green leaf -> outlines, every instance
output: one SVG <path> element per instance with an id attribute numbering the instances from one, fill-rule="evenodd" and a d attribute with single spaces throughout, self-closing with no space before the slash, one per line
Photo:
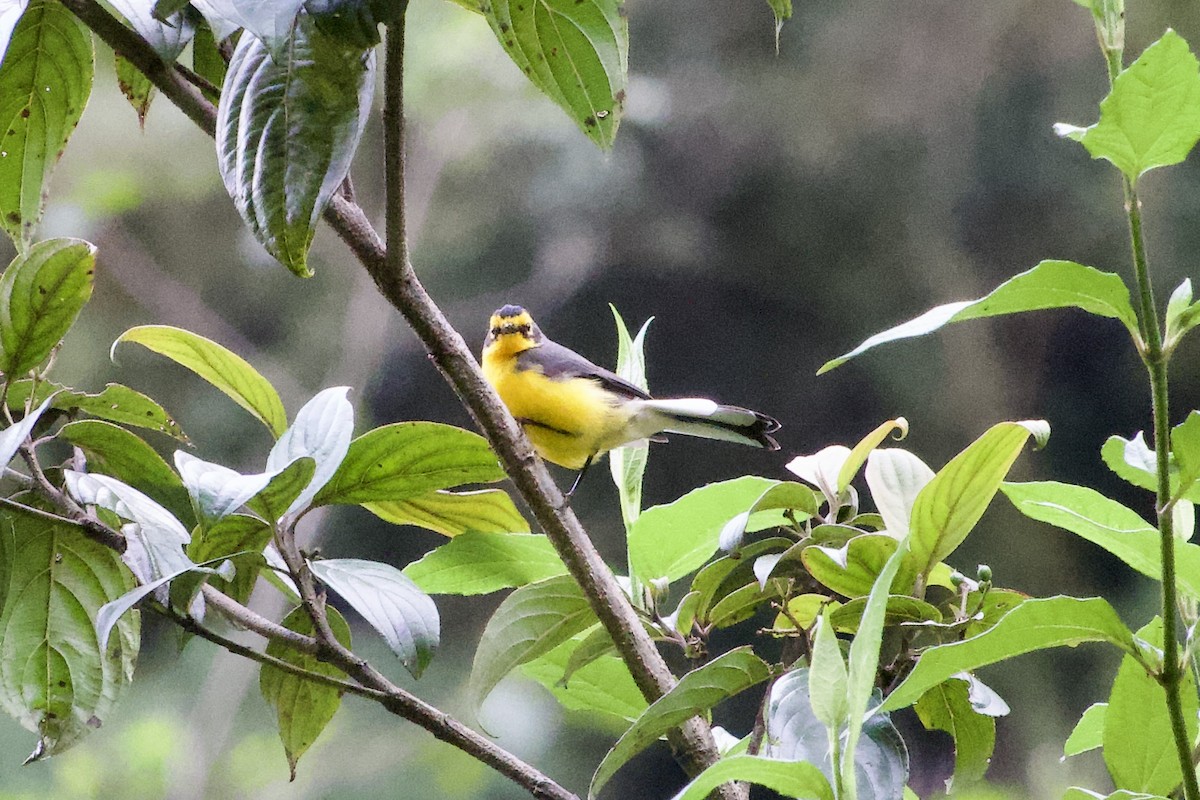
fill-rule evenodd
<path id="1" fill-rule="evenodd" d="M 295 781 L 297 761 L 315 741 L 340 708 L 341 691 L 334 687 L 315 683 L 269 665 L 262 665 L 260 672 L 260 690 L 264 698 L 276 709 L 279 731 L 291 773 L 291 779 Z M 309 672 L 344 680 L 344 674 L 336 668 L 319 660 L 314 656 L 301 653 L 275 640 L 270 640 L 265 653 Z M 285 628 L 304 635 L 314 636 L 314 626 L 303 606 L 292 610 L 281 622 Z M 351 632 L 344 618 L 335 608 L 327 607 L 326 612 L 329 625 L 338 641 L 347 648 L 351 648 Z"/>
<path id="2" fill-rule="evenodd" d="M 0 13 L 0 63 L 1 63 L 10 43 L 13 32 L 28 4 L 28 0 L 18 0 L 8 4 Z"/>
<path id="3" fill-rule="evenodd" d="M 310 568 L 316 577 L 336 592 L 376 629 L 412 675 L 418 678 L 431 659 L 439 643 L 440 622 L 437 607 L 429 596 L 420 590 L 413 581 L 388 564 L 357 559 L 328 559 L 310 562 Z"/>
<path id="4" fill-rule="evenodd" d="M 602 655 L 580 667 L 570 675 L 569 681 L 564 681 L 568 663 L 581 641 L 578 636 L 559 645 L 547 653 L 521 666 L 520 671 L 545 687 L 565 709 L 595 713 L 620 720 L 622 729 L 641 715 L 647 707 L 647 703 L 634 682 L 625 663 L 615 655 Z"/>
<path id="5" fill-rule="evenodd" d="M 403 572 L 425 591 L 434 594 L 483 594 L 505 588 L 522 586 L 567 573 L 566 569 L 552 546 L 544 535 L 520 533 L 486 533 L 466 532 L 426 554 L 423 558 L 406 566 Z"/>
<path id="6" fill-rule="evenodd" d="M 93 73 L 93 54 L 90 33 L 68 9 L 54 0 L 31 0 L 16 26 L 0 67 L 0 118 L 7 121 L 0 129 L 0 222 L 20 251 L 29 246 L 42 213 L 51 172 L 61 156 L 89 98 Z"/>
<path id="7" fill-rule="evenodd" d="M 818 620 L 812 652 L 808 683 L 810 703 L 815 717 L 830 730 L 838 732 L 847 722 L 848 707 L 847 702 L 847 670 L 844 658 L 836 637 L 828 607 Z"/>
<path id="8" fill-rule="evenodd" d="M 881 424 L 856 444 L 842 465 L 838 473 L 837 490 L 839 495 L 845 491 L 873 451 L 891 434 L 895 431 L 897 439 L 903 439 L 908 433 L 908 423 L 902 416 L 893 420 L 889 420 Z"/>
<path id="9" fill-rule="evenodd" d="M 1118 75 L 1108 96 L 1100 103 L 1100 121 L 1085 129 L 1055 126 L 1059 133 L 1082 142 L 1092 157 L 1108 160 L 1134 182 L 1148 170 L 1182 162 L 1200 137 L 1200 69 L 1185 40 L 1169 28 L 1160 39 L 1148 47 L 1136 61 Z"/>
<path id="10" fill-rule="evenodd" d="M 813 546 L 805 547 L 801 553 L 803 563 L 814 579 L 838 594 L 851 598 L 862 597 L 870 592 L 882 570 L 899 545 L 898 541 L 889 534 L 862 534 L 851 539 L 840 548 Z M 912 570 L 898 575 L 891 588 L 897 592 L 907 591 L 915 575 Z"/>
<path id="11" fill-rule="evenodd" d="M 1137 317 L 1130 302 L 1128 289 L 1120 276 L 1068 261 L 1043 261 L 1031 270 L 1013 277 L 979 300 L 958 302 L 935 307 L 919 317 L 868 338 L 856 348 L 824 364 L 817 374 L 824 373 L 881 344 L 931 333 L 952 322 L 1045 309 L 1075 307 L 1093 314 L 1120 320 L 1135 339 L 1140 339 Z"/>
<path id="12" fill-rule="evenodd" d="M 710 620 L 712 609 L 729 595 L 747 585 L 760 585 L 753 569 L 758 558 L 764 554 L 787 550 L 791 544 L 791 540 L 780 537 L 773 537 L 752 542 L 737 552 L 714 560 L 697 572 L 690 587 L 699 596 L 695 602 L 695 615 Z"/>
<path id="13" fill-rule="evenodd" d="M 95 248 L 89 243 L 76 239 L 55 239 L 39 243 L 13 260 L 0 279 L 0 369 L 6 376 L 16 377 L 39 366 L 67 333 L 92 293 L 95 264 Z M 3 159 L 0 157 L 0 181 L 3 176 Z"/>
<path id="14" fill-rule="evenodd" d="M 1077 787 L 1071 787 L 1064 793 L 1062 800 L 1169 800 L 1161 796 L 1121 790 L 1105 795 Z"/>
<path id="15" fill-rule="evenodd" d="M 529 531 L 529 524 L 517 509 L 505 490 L 494 489 L 454 492 L 438 489 L 405 500 L 364 503 L 363 507 L 382 519 L 396 525 L 416 525 L 453 538 L 467 532 L 490 533 L 525 533 Z"/>
<path id="16" fill-rule="evenodd" d="M 120 342 L 135 342 L 184 366 L 217 388 L 265 424 L 276 438 L 288 428 L 286 413 L 277 393 L 270 383 L 243 359 L 222 346 L 196 334 L 175 327 L 154 325 L 134 327 L 128 330 L 114 342 L 113 351 Z"/>
<path id="17" fill-rule="evenodd" d="M 230 561 L 235 571 L 231 579 L 221 575 L 207 575 L 207 582 L 243 605 L 247 603 L 254 588 L 261 568 L 266 564 L 262 552 L 271 540 L 273 533 L 273 527 L 262 520 L 245 515 L 235 514 L 225 517 L 194 537 L 187 550 L 188 557 L 197 564 Z"/>
<path id="18" fill-rule="evenodd" d="M 310 482 L 292 501 L 285 513 L 294 514 L 306 508 L 317 494 L 333 477 L 340 467 L 350 447 L 354 420 L 353 409 L 346 397 L 350 387 L 334 387 L 321 391 L 306 403 L 297 414 L 292 424 L 280 437 L 269 453 L 266 466 L 268 472 L 280 472 L 297 459 L 306 457 L 315 460 L 315 469 Z"/>
<path id="19" fill-rule="evenodd" d="M 791 512 L 792 517 L 798 521 L 808 519 L 818 514 L 821 501 L 819 496 L 811 489 L 799 483 L 790 481 L 777 483 L 765 489 L 761 495 L 745 510 L 735 516 L 722 527 L 719 537 L 719 549 L 729 552 L 738 548 L 741 544 L 752 516 L 762 511 L 775 510 L 785 510 Z"/>
<path id="20" fill-rule="evenodd" d="M 749 584 L 738 588 L 723 597 L 706 612 L 699 616 L 714 628 L 729 627 L 752 617 L 760 606 L 765 606 L 768 601 L 780 596 L 780 588 L 772 582 L 765 587 L 756 580 Z"/>
<path id="21" fill-rule="evenodd" d="M 641 512 L 643 477 L 648 457 L 648 442 L 642 441 L 612 450 L 609 455 L 609 461 L 611 476 L 618 489 L 623 519 L 627 533 Z M 645 371 L 644 342 L 649 325 L 653 320 L 653 316 L 645 321 L 635 338 L 631 338 L 623 319 L 617 311 L 616 307 L 609 304 L 616 324 L 618 339 L 618 350 L 616 374 L 643 390 L 649 392 Z"/>
<path id="22" fill-rule="evenodd" d="M 1182 336 L 1195 324 L 1197 311 L 1193 311 L 1193 290 L 1190 278 L 1185 278 L 1170 296 L 1165 315 L 1165 326 L 1166 334 L 1163 348 L 1168 351 L 1174 347 Z"/>
<path id="23" fill-rule="evenodd" d="M 885 625 L 891 626 L 905 623 L 942 622 L 942 615 L 935 606 L 907 595 L 889 595 L 887 603 L 885 617 Z M 856 633 L 867 605 L 867 597 L 858 597 L 832 609 L 831 620 L 835 629 L 842 632 Z"/>
<path id="24" fill-rule="evenodd" d="M 29 404 L 38 404 L 53 395 L 51 407 L 64 411 L 81 411 L 93 417 L 128 426 L 156 431 L 185 442 L 190 441 L 176 421 L 156 402 L 147 396 L 123 385 L 110 383 L 100 393 L 92 394 L 70 390 L 59 384 L 43 380 L 22 379 L 9 384 L 8 407 L 13 410 L 24 409 Z"/>
<path id="25" fill-rule="evenodd" d="M 594 143 L 606 150 L 611 148 L 623 110 L 628 68 L 628 28 L 621 0 L 492 0 L 481 5 L 483 13 L 501 45 L 515 63 L 537 87 L 564 110 Z"/>
<path id="26" fill-rule="evenodd" d="M 613 746 L 597 768 L 589 788 L 589 798 L 594 798 L 619 768 L 665 733 L 694 716 L 704 713 L 723 700 L 766 680 L 770 675 L 769 667 L 746 646 L 728 652 L 683 676 L 677 685 L 651 705 Z"/>
<path id="27" fill-rule="evenodd" d="M 1102 461 L 1117 475 L 1131 484 L 1150 491 L 1156 491 L 1155 462 L 1154 452 L 1146 445 L 1143 432 L 1138 432 L 1133 439 L 1127 440 L 1119 436 L 1110 436 L 1101 448 Z"/>
<path id="28" fill-rule="evenodd" d="M 817 767 L 810 763 L 746 755 L 738 755 L 722 758 L 707 768 L 687 785 L 673 800 L 703 800 L 721 785 L 733 781 L 743 781 L 767 787 L 785 796 L 802 800 L 833 800 L 833 793 L 826 778 Z"/>
<path id="29" fill-rule="evenodd" d="M 1133 656 L 1125 655 L 1114 681 L 1103 723 L 1103 753 L 1105 761 L 1116 785 L 1124 789 L 1162 795 L 1168 795 L 1183 781 L 1163 688 Z M 1198 702 L 1194 679 L 1190 670 L 1184 670 L 1179 692 L 1189 743 L 1196 740 Z M 1162 620 L 1156 618 L 1135 634 L 1152 646 L 1161 647 L 1163 643 Z"/>
<path id="30" fill-rule="evenodd" d="M 995 746 L 995 722 L 991 717 L 977 713 L 969 700 L 967 681 L 951 678 L 931 688 L 916 702 L 914 709 L 926 729 L 944 731 L 953 738 L 955 751 L 955 763 L 953 775 L 947 786 L 948 791 L 975 783 L 984 777 Z"/>
<path id="31" fill-rule="evenodd" d="M 196 34 L 192 46 L 192 62 L 193 70 L 215 87 L 220 87 L 224 82 L 228 66 L 221 54 L 212 28 L 206 23 L 197 27 Z"/>
<path id="32" fill-rule="evenodd" d="M 784 22 L 792 17 L 793 10 L 791 0 L 767 0 L 767 3 L 771 10 L 775 20 L 775 48 L 777 56 L 779 51 L 779 36 Z"/>
<path id="33" fill-rule="evenodd" d="M 571 575 L 554 576 L 516 589 L 500 605 L 487 624 L 476 651 L 468 688 L 473 703 L 477 708 L 500 680 L 514 668 L 544 654 L 594 624 L 598 620 Z"/>
<path id="34" fill-rule="evenodd" d="M 242 36 L 231 59 L 218 110 L 216 138 L 219 169 L 227 190 L 244 221 L 267 251 L 299 277 L 312 276 L 306 259 L 318 219 L 347 174 L 369 115 L 374 88 L 374 50 L 351 47 L 321 31 L 307 14 L 299 16 L 295 28 L 274 53 L 259 37 Z"/>
<path id="35" fill-rule="evenodd" d="M 146 116 L 150 107 L 155 89 L 154 85 L 139 69 L 117 52 L 115 58 L 117 79 L 119 88 L 134 110 L 138 118 L 139 126 L 144 129 Z"/>
<path id="36" fill-rule="evenodd" d="M 114 552 L 87 538 L 73 526 L 54 523 L 6 510 L 0 518 L 0 706 L 40 738 L 33 757 L 59 754 L 107 719 L 126 685 L 131 681 L 140 643 L 140 623 L 135 615 L 123 620 L 108 647 L 99 645 L 93 622 L 101 606 L 134 586 L 134 579 Z"/>
<path id="37" fill-rule="evenodd" d="M 59 438 L 84 451 L 90 471 L 108 475 L 130 485 L 136 486 L 178 518 L 187 520 L 192 514 L 189 496 L 183 482 L 160 455 L 138 436 L 121 427 L 99 420 L 83 420 L 64 425 L 57 434 Z"/>
<path id="38" fill-rule="evenodd" d="M 901 539 L 908 534 L 912 510 L 919 492 L 934 478 L 934 472 L 918 457 L 904 450 L 890 448 L 873 451 L 868 458 L 865 478 L 873 501 L 884 521 L 888 534 Z"/>
<path id="39" fill-rule="evenodd" d="M 769 488 L 779 482 L 752 476 L 711 484 L 692 491 L 672 503 L 653 507 L 644 511 L 627 535 L 631 571 L 643 582 L 664 578 L 673 581 L 686 575 L 703 565 L 717 550 L 721 531 L 727 522 L 750 506 Z"/>
<path id="40" fill-rule="evenodd" d="M 370 431 L 351 442 L 348 452 L 334 476 L 314 498 L 313 505 L 350 504 L 405 500 L 422 496 L 431 491 L 471 483 L 499 481 L 505 476 L 485 439 L 476 434 L 453 426 L 429 422 L 405 422 L 387 425 Z"/>
<path id="41" fill-rule="evenodd" d="M 1179 486 L 1172 494 L 1184 494 L 1200 479 L 1200 412 L 1192 411 L 1182 423 L 1172 428 L 1170 436 L 1172 454 L 1179 470 Z"/>
<path id="42" fill-rule="evenodd" d="M 1049 434 L 1049 427 L 1042 421 L 1002 422 L 992 427 L 939 471 L 931 481 L 919 492 L 913 505 L 910 542 L 911 562 L 920 574 L 927 575 L 934 566 L 952 553 L 975 526 L 995 494 L 1008 471 L 1032 434 L 1041 444 Z"/>
<path id="43" fill-rule="evenodd" d="M 274 523 L 279 521 L 286 515 L 305 489 L 311 485 L 316 468 L 316 463 L 312 457 L 301 456 L 271 477 L 268 485 L 246 503 L 248 508 L 263 519 Z"/>
<path id="44" fill-rule="evenodd" d="M 1064 757 L 1069 757 L 1101 747 L 1107 707 L 1107 703 L 1097 703 L 1087 708 L 1064 744 Z"/>
<path id="45" fill-rule="evenodd" d="M 1162 580 L 1160 533 L 1129 508 L 1089 488 L 1054 482 L 1005 483 L 1001 490 L 1025 516 L 1060 527 L 1102 547 L 1136 570 L 1156 580 Z M 1200 546 L 1181 542 L 1176 544 L 1177 578 L 1179 588 L 1193 598 L 1200 598 Z"/>
<path id="46" fill-rule="evenodd" d="M 1074 646 L 1084 642 L 1106 641 L 1131 654 L 1137 651 L 1132 634 L 1121 621 L 1109 603 L 1101 598 L 1080 599 L 1064 596 L 1028 600 L 1017 606 L 986 632 L 962 641 L 930 648 L 923 653 L 912 672 L 885 700 L 881 710 L 893 710 L 911 705 L 928 689 L 957 674 L 1026 653 L 1057 646 Z"/>

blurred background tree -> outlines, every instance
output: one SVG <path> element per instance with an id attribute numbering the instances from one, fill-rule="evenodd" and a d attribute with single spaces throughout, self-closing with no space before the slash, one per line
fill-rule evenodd
<path id="1" fill-rule="evenodd" d="M 1111 432 L 1129 436 L 1149 425 L 1148 398 L 1101 365 L 1120 359 L 1124 378 L 1138 371 L 1135 355 L 1096 318 L 1061 313 L 984 322 L 882 350 L 817 380 L 816 368 L 873 332 L 943 302 L 973 298 L 1044 258 L 1067 258 L 1119 272 L 1128 261 L 1117 179 L 1053 135 L 1052 122 L 1089 122 L 1107 86 L 1088 13 L 1068 1 L 798 3 L 775 52 L 773 19 L 765 3 L 629 2 L 631 46 L 627 113 L 612 153 L 598 152 L 506 58 L 483 20 L 448 3 L 416 0 L 408 13 L 409 229 L 417 271 L 458 329 L 481 341 L 489 311 L 509 301 L 527 305 L 549 335 L 607 365 L 616 357 L 609 301 L 633 324 L 654 315 L 647 346 L 651 389 L 658 394 L 704 394 L 767 411 L 784 422 L 779 455 L 680 440 L 653 450 L 646 482 L 646 505 L 668 501 L 703 483 L 749 472 L 778 478 L 788 457 L 857 438 L 883 419 L 902 414 L 913 424 L 908 446 L 938 466 L 996 420 L 1043 417 L 1055 427 L 1050 449 L 1021 460 L 1019 476 L 1085 483 L 1148 513 L 1148 501 L 1106 473 L 1097 450 Z M 153 393 L 183 423 L 203 457 L 234 465 L 269 446 L 267 433 L 196 379 L 154 357 L 123 351 L 116 366 L 96 368 L 115 336 L 134 324 L 163 323 L 186 327 L 236 350 L 276 383 L 292 413 L 319 388 L 339 383 L 355 386 L 361 425 L 422 418 L 469 426 L 470 420 L 405 327 L 328 229 L 319 232 L 311 261 L 317 277 L 298 281 L 255 244 L 220 185 L 211 141 L 164 101 L 152 106 L 141 133 L 111 74 L 111 53 L 101 50 L 96 90 L 56 178 L 41 236 L 82 235 L 100 246 L 96 294 L 63 351 L 59 378 L 90 389 L 115 379 Z M 518 797 L 520 790 L 382 712 L 351 702 L 309 754 L 293 785 L 250 663 L 194 643 L 179 653 L 178 635 L 151 620 L 138 683 L 105 730 L 60 759 L 18 770 L 28 734 L 0 717 L 0 798 L 211 798 Z M 982 673 L 1014 710 L 1001 722 L 990 780 L 1016 797 L 1057 798 L 1069 783 L 1103 783 L 1103 765 L 1095 754 L 1060 763 L 1061 743 L 1082 709 L 1106 696 L 1117 655 L 1087 648 L 1036 655 Z M 998 502 L 955 561 L 990 563 L 999 583 L 1038 595 L 1106 593 L 1133 620 L 1150 616 L 1155 600 L 1149 584 L 1108 555 L 1061 531 L 1029 522 Z M 483 709 L 482 722 L 503 744 L 579 792 L 612 738 L 602 721 L 562 712 L 539 686 L 510 677 Z M 1142 187 L 1162 292 L 1195 270 L 1200 192 L 1194 164 L 1152 176 Z M 457 714 L 471 646 L 495 602 L 439 597 L 445 628 L 438 664 L 417 686 L 421 695 Z M 357 510 L 338 509 L 337 536 L 323 539 L 323 552 L 407 563 L 439 543 L 434 533 L 392 528 Z M 584 485 L 574 504 L 606 557 L 618 564 L 624 553 L 615 489 L 599 478 Z M 1162 0 L 1139 5 L 1130 21 L 1128 52 L 1138 53 L 1168 25 L 1200 42 L 1200 10 L 1192 3 Z M 621 797 L 623 780 L 665 798 L 683 779 L 663 751 L 641 755 L 608 791 Z M 926 733 L 914 748 L 914 785 L 932 793 L 948 771 L 948 743 Z M 1175 417 L 1200 403 L 1200 362 L 1193 346 L 1176 355 Z M 382 214 L 382 176 L 370 167 L 353 172 L 359 201 Z M 358 163 L 380 164 L 381 132 L 373 119 Z M 752 708 L 715 720 L 739 730 L 749 726 Z M 735 630 L 744 640 L 762 620 Z"/>

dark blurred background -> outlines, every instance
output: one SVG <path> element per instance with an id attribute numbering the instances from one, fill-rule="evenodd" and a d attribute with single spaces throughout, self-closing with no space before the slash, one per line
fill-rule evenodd
<path id="1" fill-rule="evenodd" d="M 852 443 L 884 419 L 903 414 L 913 426 L 905 445 L 936 469 L 997 420 L 1045 417 L 1054 428 L 1048 449 L 1020 458 L 1015 476 L 1086 483 L 1148 512 L 1150 499 L 1121 485 L 1099 462 L 1098 447 L 1113 433 L 1129 436 L 1149 425 L 1144 374 L 1118 323 L 1067 311 L 980 322 L 877 350 L 819 379 L 816 368 L 867 336 L 943 302 L 973 298 L 1044 258 L 1065 258 L 1128 274 L 1128 243 L 1116 173 L 1052 134 L 1053 122 L 1092 123 L 1107 85 L 1089 14 L 1069 0 L 799 2 L 775 53 L 772 18 L 764 1 L 631 1 L 628 111 L 612 154 L 601 153 L 508 62 L 482 19 L 443 1 L 414 0 L 408 18 L 409 208 L 414 261 L 426 285 L 470 342 L 481 341 L 489 311 L 508 301 L 527 305 L 550 336 L 608 365 L 616 358 L 610 301 L 633 327 L 653 315 L 647 346 L 651 390 L 662 396 L 699 393 L 763 410 L 784 421 L 779 454 L 682 439 L 652 450 L 645 503 L 664 503 L 704 483 L 750 473 L 783 478 L 786 460 L 833 443 Z M 101 247 L 96 293 L 58 360 L 57 378 L 91 390 L 119 380 L 156 396 L 183 423 L 201 457 L 257 471 L 271 442 L 263 428 L 213 389 L 162 359 L 129 346 L 106 358 L 113 338 L 136 323 L 176 324 L 216 339 L 246 357 L 277 385 L 291 413 L 323 386 L 351 385 L 360 429 L 407 418 L 471 423 L 416 341 L 330 230 L 317 233 L 311 281 L 295 279 L 253 243 L 220 185 L 211 141 L 160 98 L 142 131 L 114 85 L 110 53 L 101 47 L 92 101 L 55 177 L 41 236 L 81 235 Z M 0 720 L 0 798 L 509 798 L 523 794 L 422 732 L 352 699 L 288 781 L 286 763 L 250 665 L 198 641 L 181 645 L 174 633 L 150 619 L 136 685 L 104 729 L 62 758 L 18 769 L 33 739 L 6 716 Z M 1071 783 L 1108 786 L 1097 753 L 1061 762 L 1062 742 L 1086 705 L 1105 699 L 1118 659 L 1096 646 L 1038 654 L 982 672 L 1014 710 L 999 723 L 989 798 L 1057 798 Z M 1155 587 L 1091 545 L 1017 516 L 1001 497 L 951 562 L 968 574 L 988 562 L 998 584 L 1034 594 L 1106 595 L 1135 628 L 1154 614 Z M 515 677 L 496 690 L 481 719 L 498 740 L 580 793 L 615 732 L 583 714 L 563 712 L 538 685 Z M 1195 162 L 1151 175 L 1142 182 L 1148 239 L 1160 300 L 1195 268 L 1200 192 Z M 478 634 L 499 598 L 440 598 L 444 646 L 425 678 L 415 685 L 366 629 L 356 629 L 361 649 L 425 698 L 466 716 L 461 688 Z M 366 513 L 338 509 L 308 530 L 328 555 L 384 559 L 402 566 L 441 542 L 436 534 L 385 526 Z M 1129 61 L 1169 26 L 1200 43 L 1200 11 L 1194 2 L 1163 0 L 1130 8 Z M 615 490 L 600 474 L 583 486 L 575 505 L 606 557 L 619 567 L 624 549 Z M 667 798 L 683 779 L 661 747 L 625 767 L 607 797 Z M 359 199 L 379 221 L 382 191 L 380 128 L 369 126 L 354 173 Z M 941 787 L 951 756 L 945 738 L 916 734 L 913 784 L 929 797 Z M 1176 419 L 1198 405 L 1197 348 L 1184 346 L 1175 359 L 1172 403 Z M 747 732 L 754 712 L 746 703 L 716 715 L 738 736 Z"/>

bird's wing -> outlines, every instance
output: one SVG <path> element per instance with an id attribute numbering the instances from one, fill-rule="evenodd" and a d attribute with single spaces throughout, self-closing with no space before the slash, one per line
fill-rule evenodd
<path id="1" fill-rule="evenodd" d="M 518 366 L 523 369 L 536 368 L 549 378 L 560 380 L 579 377 L 596 380 L 606 389 L 620 395 L 632 398 L 649 399 L 649 395 L 643 390 L 612 372 L 597 365 L 570 349 L 551 341 L 545 341 L 540 345 L 523 351 L 517 355 Z"/>

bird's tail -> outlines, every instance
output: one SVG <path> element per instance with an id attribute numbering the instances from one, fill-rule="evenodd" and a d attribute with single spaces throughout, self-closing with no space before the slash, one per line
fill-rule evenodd
<path id="1" fill-rule="evenodd" d="M 656 418 L 657 431 L 690 435 L 700 437 L 734 442 L 778 451 L 779 445 L 771 435 L 781 427 L 779 422 L 772 417 L 745 408 L 718 404 L 711 400 L 694 398 L 643 400 L 643 408 Z"/>

